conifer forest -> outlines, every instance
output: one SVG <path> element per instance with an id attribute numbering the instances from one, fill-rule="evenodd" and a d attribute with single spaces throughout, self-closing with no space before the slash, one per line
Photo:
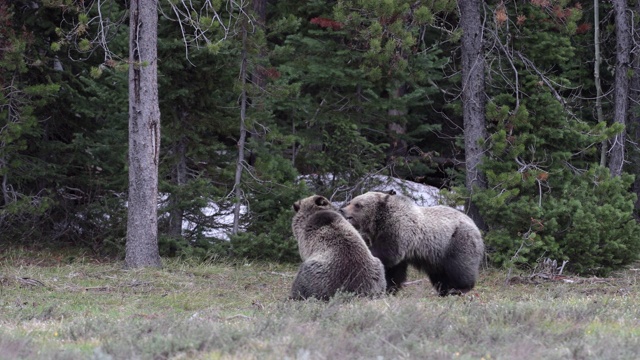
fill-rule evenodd
<path id="1" fill-rule="evenodd" d="M 334 0 L 0 0 L 0 245 L 5 246 L 70 246 L 125 259 L 130 267 L 157 265 L 161 257 L 195 257 L 228 256 L 284 262 L 300 261 L 291 229 L 292 203 L 311 194 L 320 194 L 339 204 L 368 190 L 369 179 L 391 177 L 441 188 L 442 202 L 465 210 L 482 229 L 490 266 L 532 266 L 546 258 L 566 263 L 567 272 L 602 276 L 635 262 L 640 253 L 640 1 L 528 0 Z"/>

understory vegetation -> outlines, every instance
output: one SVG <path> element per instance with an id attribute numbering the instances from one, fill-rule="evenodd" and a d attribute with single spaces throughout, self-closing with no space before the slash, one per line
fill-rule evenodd
<path id="1" fill-rule="evenodd" d="M 587 358 L 610 359 L 635 358 L 640 350 L 640 301 L 637 269 L 631 269 L 608 278 L 565 277 L 550 281 L 531 273 L 509 273 L 484 269 L 477 286 L 468 296 L 439 298 L 423 275 L 411 271 L 408 285 L 396 296 L 368 299 L 337 296 L 329 302 L 312 301 L 294 302 L 286 299 L 297 268 L 291 265 L 221 259 L 211 259 L 205 263 L 167 260 L 163 269 L 123 270 L 122 263 L 95 258 L 76 252 L 11 250 L 0 253 L 0 352 L 2 358 L 43 359 L 370 359 L 426 358 L 433 359 L 582 359 Z"/>
<path id="2" fill-rule="evenodd" d="M 357 1 L 247 1 L 163 0 L 158 2 L 157 57 L 161 139 L 158 151 L 158 243 L 161 257 L 204 260 L 214 255 L 294 264 L 299 258 L 290 225 L 292 203 L 314 192 L 341 203 L 369 189 L 363 183 L 379 175 L 447 190 L 452 205 L 471 204 L 466 210 L 484 231 L 489 263 L 499 268 L 530 267 L 543 257 L 568 262 L 565 271 L 584 276 L 606 276 L 633 263 L 639 257 L 640 130 L 640 58 L 634 46 L 618 46 L 616 34 L 625 32 L 638 44 L 639 1 L 473 1 L 484 20 L 475 26 L 482 38 L 483 108 L 479 110 L 481 172 L 487 180 L 470 195 L 465 164 L 474 144 L 464 144 L 468 121 L 463 108 L 463 19 L 460 5 L 470 1 L 361 0 Z M 67 0 L 0 0 L 0 241 L 23 246 L 75 246 L 101 256 L 124 257 L 128 218 L 129 64 L 129 10 L 127 1 Z M 619 14 L 628 14 L 629 31 L 617 31 Z M 624 108 L 615 104 L 622 98 L 630 100 Z M 616 92 L 620 84 L 631 84 L 626 91 Z"/>

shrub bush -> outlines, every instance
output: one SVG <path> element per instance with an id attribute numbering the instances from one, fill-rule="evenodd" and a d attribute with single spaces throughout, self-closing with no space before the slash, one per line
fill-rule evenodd
<path id="1" fill-rule="evenodd" d="M 536 101 L 540 110 L 534 118 L 522 105 L 517 113 L 510 113 L 508 106 L 498 107 L 494 102 L 488 105 L 488 119 L 497 127 L 489 142 L 489 150 L 484 165 L 488 183 L 487 189 L 474 193 L 473 200 L 479 208 L 489 229 L 485 237 L 493 263 L 504 266 L 528 264 L 533 266 L 541 257 L 569 261 L 567 268 L 581 274 L 604 275 L 636 260 L 640 251 L 640 227 L 633 218 L 635 195 L 629 191 L 634 177 L 625 173 L 619 177 L 611 177 L 608 169 L 588 162 L 596 147 L 588 146 L 620 129 L 608 129 L 600 125 L 591 127 L 584 123 L 563 118 L 553 111 L 554 106 L 548 95 L 531 96 L 530 101 Z M 560 117 L 541 116 L 540 114 L 555 115 Z"/>

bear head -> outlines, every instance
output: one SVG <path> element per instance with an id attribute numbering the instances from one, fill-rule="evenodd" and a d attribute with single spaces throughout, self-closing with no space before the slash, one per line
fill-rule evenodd
<path id="1" fill-rule="evenodd" d="M 335 210 L 333 206 L 330 201 L 326 198 L 322 196 L 318 195 L 315 195 L 302 199 L 298 201 L 293 204 L 293 208 L 295 212 L 293 220 L 294 224 L 306 221 L 309 217 L 313 215 L 322 210 Z"/>
<path id="2" fill-rule="evenodd" d="M 368 192 L 354 198 L 340 209 L 341 214 L 358 230 L 362 233 L 370 235 L 376 234 L 375 233 L 376 218 L 377 220 L 381 214 L 381 209 L 385 206 L 388 201 L 389 197 L 395 195 L 395 191 L 392 190 L 388 192 Z"/>
<path id="3" fill-rule="evenodd" d="M 304 261 L 308 258 L 317 250 L 322 248 L 317 240 L 322 238 L 321 234 L 317 232 L 318 229 L 335 221 L 338 219 L 346 222 L 333 206 L 329 200 L 322 196 L 318 195 L 314 195 L 295 202 L 293 206 L 295 213 L 292 220 L 292 230 L 294 235 L 297 240 L 301 257 Z"/>
<path id="4" fill-rule="evenodd" d="M 301 210 L 304 212 L 315 212 L 319 210 L 326 210 L 333 209 L 332 205 L 329 200 L 322 196 L 318 195 L 315 195 L 302 199 L 294 203 L 293 206 L 294 211 L 297 213 Z"/>

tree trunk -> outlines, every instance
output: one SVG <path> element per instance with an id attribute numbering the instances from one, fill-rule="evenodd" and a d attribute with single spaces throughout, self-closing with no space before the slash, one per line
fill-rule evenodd
<path id="1" fill-rule="evenodd" d="M 1 204 L 0 205 L 6 206 L 10 204 L 12 202 L 9 194 L 8 177 L 8 172 L 4 170 L 4 174 L 2 176 L 2 180 L 1 184 L 2 194 L 3 203 Z M 1 173 L 4 167 L 5 167 L 7 162 L 6 162 L 4 157 L 3 157 L 1 158 L 0 159 L 0 171 Z"/>
<path id="2" fill-rule="evenodd" d="M 594 45 L 595 49 L 594 74 L 594 80 L 597 92 L 596 96 L 596 100 L 597 122 L 605 122 L 602 107 L 602 101 L 603 93 L 601 85 L 600 70 L 601 59 L 600 46 L 600 33 L 599 0 L 594 0 Z M 608 151 L 608 140 L 603 140 L 601 144 L 601 148 L 600 165 L 604 167 L 606 164 L 606 155 Z"/>
<path id="3" fill-rule="evenodd" d="M 254 24 L 257 29 L 252 32 L 253 36 L 253 40 L 250 45 L 247 44 L 247 37 L 243 39 L 244 43 L 243 48 L 245 52 L 245 61 L 250 68 L 245 69 L 250 80 L 250 87 L 245 89 L 247 93 L 247 105 L 253 108 L 253 112 L 256 122 L 261 122 L 266 117 L 265 110 L 265 100 L 267 96 L 267 75 L 268 71 L 267 67 L 269 62 L 268 51 L 266 43 L 266 0 L 252 0 L 252 14 L 255 18 Z M 247 129 L 247 137 L 251 138 L 254 142 L 260 145 L 264 144 L 266 133 L 263 131 L 258 131 L 254 125 L 251 129 Z M 248 158 L 248 165 L 254 166 L 258 154 L 250 151 Z M 249 62 L 248 46 L 257 47 L 258 52 L 253 55 Z M 262 32 L 262 35 L 255 35 Z"/>
<path id="4" fill-rule="evenodd" d="M 483 29 L 481 9 L 482 1 L 478 0 L 459 0 L 458 4 L 460 11 L 460 24 L 463 30 L 462 41 L 462 92 L 465 150 L 466 180 L 466 187 L 470 195 L 477 189 L 486 188 L 486 181 L 484 175 L 479 169 L 483 155 L 483 143 L 486 138 L 485 115 L 485 65 L 483 49 Z M 467 204 L 467 210 L 470 216 L 482 230 L 487 228 L 477 208 L 470 198 Z"/>
<path id="5" fill-rule="evenodd" d="M 239 228 L 241 200 L 242 196 L 241 181 L 244 159 L 244 153 L 247 131 L 245 122 L 247 105 L 247 93 L 246 86 L 247 68 L 246 70 L 247 60 L 246 42 L 247 32 L 243 26 L 242 42 L 243 46 L 240 70 L 241 86 L 240 122 L 240 137 L 237 145 L 238 147 L 238 156 L 236 168 L 234 185 L 235 193 L 234 219 L 233 221 L 232 234 L 237 234 Z"/>
<path id="6" fill-rule="evenodd" d="M 633 190 L 637 197 L 635 205 L 635 219 L 640 221 L 640 147 L 637 145 L 640 141 L 640 116 L 635 115 L 640 107 L 640 54 L 634 52 L 632 61 L 633 73 L 630 86 L 630 98 L 635 108 L 629 121 L 630 128 L 633 130 L 628 133 L 632 138 L 632 142 L 636 145 L 633 154 L 632 164 L 635 170 L 633 172 L 636 176 L 633 186 Z M 634 9 L 634 18 L 637 19 L 640 14 L 640 1 L 637 1 Z M 631 35 L 636 39 L 633 39 L 636 44 L 639 40 L 637 32 Z"/>
<path id="7" fill-rule="evenodd" d="M 186 161 L 186 141 L 184 137 L 181 137 L 179 141 L 175 144 L 174 149 L 176 160 L 175 168 L 173 169 L 172 178 L 173 183 L 179 188 L 182 188 L 186 183 L 187 172 Z M 184 213 L 180 206 L 181 200 L 180 196 L 174 193 L 170 195 L 169 201 L 171 210 L 169 216 L 169 223 L 168 234 L 174 238 L 180 238 L 182 235 L 182 225 Z"/>
<path id="8" fill-rule="evenodd" d="M 393 163 L 396 157 L 403 158 L 407 155 L 408 147 L 406 141 L 402 137 L 407 133 L 406 125 L 402 119 L 397 119 L 405 116 L 407 112 L 406 108 L 397 106 L 388 110 L 389 122 L 387 125 L 387 134 L 390 145 L 387 154 L 387 165 L 390 165 L 391 174 L 393 177 Z M 396 80 L 389 91 L 389 100 L 396 101 L 404 96 L 406 92 L 406 85 Z M 400 55 L 404 57 L 404 53 Z"/>
<path id="9" fill-rule="evenodd" d="M 266 81 L 264 69 L 261 64 L 263 59 L 267 58 L 267 48 L 265 44 L 259 44 L 258 62 L 254 62 L 258 65 L 253 67 L 251 76 L 253 85 L 257 90 L 256 93 L 260 92 L 264 92 L 267 83 Z M 267 0 L 252 0 L 252 8 L 257 22 L 257 26 L 263 31 L 266 31 L 266 10 Z M 257 104 L 261 109 L 264 105 L 262 99 L 258 99 L 261 101 Z"/>
<path id="10" fill-rule="evenodd" d="M 157 80 L 157 0 L 131 0 L 130 4 L 129 77 L 129 186 L 126 252 L 125 263 L 128 268 L 136 268 L 150 266 L 161 267 L 157 238 L 158 233 L 157 220 L 158 170 L 160 143 L 160 117 Z"/>
<path id="11" fill-rule="evenodd" d="M 613 0 L 615 16 L 616 40 L 616 57 L 615 86 L 614 93 L 615 99 L 614 122 L 622 124 L 625 128 L 624 130 L 613 138 L 610 153 L 610 160 L 609 167 L 612 176 L 620 176 L 623 168 L 625 156 L 625 146 L 626 121 L 628 114 L 629 80 L 629 76 L 631 41 L 631 31 L 627 1 L 625 0 Z"/>

